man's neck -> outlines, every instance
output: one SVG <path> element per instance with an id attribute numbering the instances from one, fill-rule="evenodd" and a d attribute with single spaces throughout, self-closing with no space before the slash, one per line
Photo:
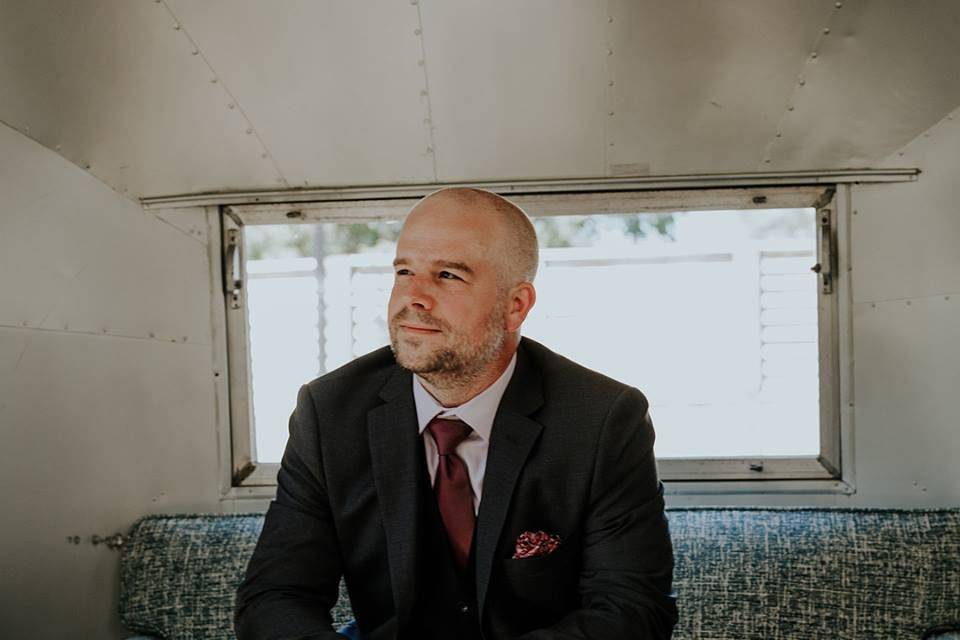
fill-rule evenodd
<path id="1" fill-rule="evenodd" d="M 461 405 L 480 394 L 497 380 L 509 364 L 519 342 L 519 336 L 508 338 L 503 348 L 498 354 L 487 366 L 468 376 L 459 376 L 455 377 L 441 374 L 417 374 L 424 388 L 444 407 L 452 407 Z"/>

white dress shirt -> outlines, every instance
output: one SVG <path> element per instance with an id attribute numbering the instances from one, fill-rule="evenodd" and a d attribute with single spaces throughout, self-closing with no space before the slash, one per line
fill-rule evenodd
<path id="1" fill-rule="evenodd" d="M 471 435 L 457 446 L 456 453 L 465 463 L 469 474 L 473 497 L 474 513 L 478 514 L 493 422 L 502 397 L 515 369 L 517 355 L 515 351 L 509 363 L 497 380 L 475 397 L 456 407 L 444 407 L 426 390 L 417 375 L 413 375 L 413 393 L 415 401 L 420 435 L 424 433 L 429 422 L 436 417 L 460 419 L 472 428 Z M 423 436 L 427 464 L 432 487 L 439 463 L 438 448 L 432 435 Z"/>

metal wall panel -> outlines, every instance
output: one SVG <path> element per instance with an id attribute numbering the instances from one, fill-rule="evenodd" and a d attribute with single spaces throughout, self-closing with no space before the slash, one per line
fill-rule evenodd
<path id="1" fill-rule="evenodd" d="M 420 1 L 438 175 L 441 181 L 511 178 L 548 178 L 603 175 L 603 148 L 605 65 L 604 30 L 606 19 L 603 3 L 569 0 L 497 1 L 480 3 L 463 0 Z"/>
<path id="2" fill-rule="evenodd" d="M 632 0 L 611 0 L 605 40 L 610 51 L 607 96 L 607 167 L 609 175 L 657 175 L 754 171 L 760 163 L 766 146 L 775 136 L 776 127 L 809 50 L 834 9 L 834 1 L 755 0 L 731 2 L 636 2 Z M 815 162 L 803 168 L 825 168 Z"/>
<path id="3" fill-rule="evenodd" d="M 204 237 L 178 229 L 148 213 L 48 151 L 6 127 L 0 125 L 0 193 L 4 194 L 0 207 L 0 291 L 8 292 L 0 309 L 0 325 L 205 344 L 210 342 L 209 283 L 195 275 L 206 273 L 208 261 Z M 197 222 L 205 227 L 202 210 L 185 210 L 180 217 L 195 213 Z M 48 176 L 55 171 L 58 179 L 52 183 Z"/>
<path id="4" fill-rule="evenodd" d="M 175 21 L 163 3 L 146 1 L 104 0 L 95 3 L 48 0 L 13 0 L 0 4 L 0 108 L 0 119 L 88 170 L 124 194 L 143 195 L 283 186 L 279 175 L 250 124 L 233 102 L 226 89 L 195 50 L 184 28 Z"/>
<path id="5" fill-rule="evenodd" d="M 292 0 L 280 4 L 255 0 L 222 0 L 198 2 L 191 0 L 164 0 L 183 23 L 202 54 L 219 75 L 266 144 L 282 174 L 291 186 L 425 182 L 434 181 L 433 159 L 430 151 L 429 99 L 426 91 L 417 4 L 387 0 L 357 3 Z"/>
<path id="6" fill-rule="evenodd" d="M 136 518 L 151 512 L 219 511 L 219 479 L 215 384 L 211 346 L 207 248 L 187 221 L 190 209 L 177 212 L 168 225 L 55 154 L 4 126 L 0 126 L 0 421 L 3 445 L 0 449 L 0 512 L 7 515 L 0 537 L 0 558 L 6 589 L 0 605 L 3 634 L 9 637 L 122 637 L 117 613 L 118 553 L 91 543 L 91 536 L 124 532 Z"/>
<path id="7" fill-rule="evenodd" d="M 0 373 L 0 422 L 3 426 L 3 446 L 0 450 L 0 483 L 5 489 L 1 501 L 6 523 L 0 535 L 0 566 L 4 567 L 4 596 L 0 609 L 5 637 L 61 638 L 66 637 L 121 637 L 115 597 L 119 576 L 119 553 L 90 543 L 91 536 L 124 532 L 139 516 L 155 512 L 218 511 L 218 492 L 216 439 L 212 431 L 213 405 L 209 347 L 81 334 L 0 328 L 0 344 L 22 341 L 26 346 L 12 375 Z M 67 536 L 81 536 L 80 544 L 69 544 Z"/>
<path id="8" fill-rule="evenodd" d="M 852 249 L 854 264 L 854 295 L 857 302 L 927 297 L 960 292 L 960 182 L 957 178 L 960 168 L 960 109 L 920 136 L 900 152 L 896 152 L 885 162 L 919 167 L 922 171 L 916 182 L 893 185 L 874 185 L 857 188 L 854 192 Z"/>
<path id="9" fill-rule="evenodd" d="M 767 152 L 772 169 L 852 167 L 869 167 L 928 128 L 960 104 L 960 4 L 954 0 L 927 0 L 918 3 L 895 0 L 844 1 L 826 26 L 831 30 L 808 56 L 801 75 L 806 84 L 796 89 L 781 124 L 782 138 L 776 139 Z"/>
<path id="10" fill-rule="evenodd" d="M 872 504 L 899 504 L 907 506 L 960 504 L 960 438 L 956 400 L 960 382 L 958 347 L 960 343 L 960 295 L 953 295 L 857 304 L 854 309 L 855 377 L 857 440 L 857 484 L 870 495 Z"/>

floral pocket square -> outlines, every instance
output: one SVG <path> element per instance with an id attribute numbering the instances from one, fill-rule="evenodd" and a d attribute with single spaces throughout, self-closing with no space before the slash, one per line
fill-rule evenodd
<path id="1" fill-rule="evenodd" d="M 525 531 L 517 539 L 515 546 L 515 552 L 511 559 L 522 559 L 540 557 L 546 556 L 551 554 L 559 547 L 561 540 L 559 536 L 555 535 L 550 535 L 543 531 Z"/>

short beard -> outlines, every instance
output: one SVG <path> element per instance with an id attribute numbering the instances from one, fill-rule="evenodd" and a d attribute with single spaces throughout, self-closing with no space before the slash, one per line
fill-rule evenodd
<path id="1" fill-rule="evenodd" d="M 442 389 L 463 388 L 471 386 L 483 374 L 490 363 L 494 361 L 507 341 L 508 332 L 502 327 L 505 304 L 497 304 L 490 312 L 484 324 L 484 334 L 480 342 L 474 345 L 468 344 L 462 336 L 451 330 L 450 326 L 427 315 L 411 314 L 405 307 L 391 319 L 389 330 L 392 350 L 397 363 L 402 367 L 421 376 L 432 385 Z M 403 349 L 399 342 L 397 323 L 414 315 L 417 322 L 427 326 L 436 327 L 454 338 L 454 344 L 443 347 L 430 354 L 422 362 L 414 362 L 403 356 Z"/>

